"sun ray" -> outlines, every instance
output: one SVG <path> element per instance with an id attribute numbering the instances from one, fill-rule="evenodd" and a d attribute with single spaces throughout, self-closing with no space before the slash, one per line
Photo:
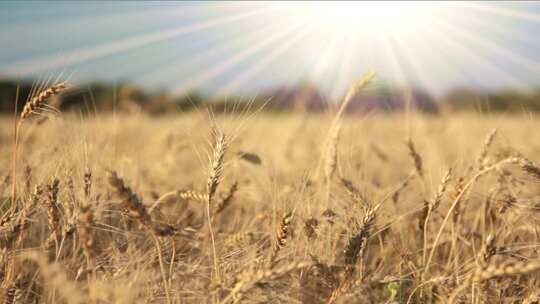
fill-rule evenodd
<path id="1" fill-rule="evenodd" d="M 253 17 L 267 12 L 272 8 L 268 7 L 264 7 L 256 10 L 205 21 L 164 31 L 160 31 L 128 38 L 118 41 L 83 49 L 79 49 L 43 58 L 32 59 L 21 62 L 16 62 L 3 67 L 3 70 L 15 75 L 19 75 L 26 76 L 44 70 L 50 70 L 65 66 L 115 54 L 139 47 L 180 36 L 233 22 L 244 18 Z"/>
<path id="2" fill-rule="evenodd" d="M 350 82 L 346 76 L 349 72 L 351 68 L 351 63 L 353 55 L 353 50 L 354 40 L 350 37 L 345 37 L 345 41 L 343 47 L 342 53 L 341 60 L 334 76 L 335 81 L 332 82 L 333 88 L 329 91 L 329 96 L 335 100 L 337 100 L 340 96 L 344 90 L 344 88 L 348 86 Z"/>
<path id="3" fill-rule="evenodd" d="M 535 22 L 540 22 L 540 15 L 535 13 L 530 13 L 522 10 L 518 10 L 507 7 L 509 6 L 504 7 L 496 6 L 484 3 L 473 2 L 469 1 L 465 1 L 463 2 L 459 2 L 459 5 L 466 8 L 471 8 L 476 10 L 490 13 L 501 16 L 510 17 L 520 20 L 525 20 Z"/>
<path id="4" fill-rule="evenodd" d="M 294 45 L 308 34 L 314 28 L 311 26 L 309 26 L 299 31 L 293 36 L 289 38 L 283 43 L 259 60 L 253 65 L 235 77 L 229 82 L 225 85 L 218 89 L 215 94 L 217 96 L 225 96 L 233 94 L 241 87 L 243 83 L 250 80 L 256 73 L 265 68 L 272 63 L 274 59 L 282 54 L 288 50 Z"/>
<path id="5" fill-rule="evenodd" d="M 339 47 L 341 44 L 342 35 L 335 35 L 326 45 L 322 51 L 320 52 L 312 66 L 311 72 L 308 74 L 311 79 L 320 79 L 324 77 L 328 74 L 328 70 L 331 68 L 331 64 L 334 59 L 338 57 L 337 54 L 339 51 Z"/>
<path id="6" fill-rule="evenodd" d="M 461 67 L 467 67 L 464 70 L 464 76 L 463 83 L 474 83 L 485 88 L 486 83 L 471 76 L 472 72 L 471 70 L 476 69 L 480 66 L 489 71 L 492 76 L 496 76 L 513 86 L 524 89 L 529 90 L 530 88 L 514 77 L 505 71 L 492 64 L 492 63 L 483 56 L 477 54 L 470 48 L 465 45 L 458 43 L 459 39 L 451 34 L 446 33 L 445 37 L 440 39 L 439 42 L 445 45 L 447 51 L 451 49 L 453 54 L 458 54 L 461 61 L 467 60 L 471 61 L 474 65 L 468 65 L 457 62 L 453 62 Z M 440 27 L 434 26 L 426 30 L 431 32 L 435 35 L 444 31 Z M 450 56 L 447 53 L 446 56 Z"/>
<path id="7" fill-rule="evenodd" d="M 440 101 L 436 89 L 436 85 L 430 76 L 432 74 L 428 71 L 434 71 L 433 66 L 427 67 L 420 61 L 420 58 L 424 59 L 432 57 L 428 52 L 418 53 L 413 54 L 407 45 L 405 41 L 398 36 L 394 35 L 392 40 L 395 41 L 396 48 L 398 52 L 402 54 L 405 60 L 409 63 L 408 65 L 411 69 L 420 82 L 420 87 L 424 88 L 431 98 L 433 98 L 437 101 Z M 436 62 L 433 58 L 430 62 Z"/>
<path id="8" fill-rule="evenodd" d="M 302 25 L 299 22 L 288 26 L 280 31 L 276 32 L 260 41 L 257 42 L 243 51 L 236 54 L 232 57 L 212 68 L 194 76 L 193 78 L 173 88 L 170 92 L 174 95 L 180 95 L 194 88 L 197 88 L 219 75 L 229 68 L 268 46 L 282 39 Z"/>
<path id="9" fill-rule="evenodd" d="M 269 23 L 255 30 L 249 32 L 243 35 L 237 35 L 232 38 L 222 35 L 218 37 L 218 41 L 215 42 L 216 46 L 205 49 L 192 55 L 187 59 L 180 56 L 180 59 L 169 63 L 165 66 L 156 66 L 147 71 L 142 76 L 137 77 L 136 81 L 142 83 L 158 83 L 160 82 L 165 84 L 169 83 L 173 84 L 179 81 L 176 77 L 180 70 L 193 70 L 203 66 L 214 58 L 229 53 L 241 51 L 244 46 L 263 39 L 272 33 L 282 29 L 282 28 L 290 23 L 293 19 L 286 19 L 277 23 Z M 220 41 L 227 42 L 219 44 Z"/>
<path id="10" fill-rule="evenodd" d="M 4 51 L 0 57 L 0 68 L 3 74 L 22 77 L 63 68 L 77 72 L 77 82 L 99 78 L 105 81 L 130 81 L 147 88 L 182 90 L 205 85 L 208 92 L 220 94 L 258 91 L 262 88 L 308 81 L 313 83 L 327 95 L 335 98 L 344 93 L 348 83 L 364 70 L 371 67 L 378 69 L 380 79 L 392 85 L 409 87 L 414 85 L 431 92 L 441 92 L 459 83 L 466 83 L 488 85 L 492 71 L 495 83 L 513 87 L 521 81 L 521 87 L 532 87 L 532 79 L 540 74 L 540 64 L 533 50 L 539 45 L 532 28 L 540 18 L 538 6 L 531 3 L 501 4 L 496 3 L 352 2 L 327 2 L 290 3 L 264 2 L 253 3 L 235 2 L 220 3 L 206 2 L 148 3 L 106 4 L 78 14 L 75 6 L 66 4 L 57 11 L 43 5 L 47 17 L 31 11 L 29 6 L 16 8 L 14 13 L 0 12 L 8 20 L 0 30 L 0 40 L 5 36 L 8 45 L 18 45 Z M 258 48 L 254 46 L 296 23 L 309 24 L 312 29 L 302 37 L 297 38 L 297 31 L 284 35 L 280 42 Z M 285 47 L 293 37 L 300 40 L 292 47 Z M 274 67 L 274 62 L 289 67 L 287 71 Z M 265 77 L 257 77 L 262 69 L 270 70 Z M 428 79 L 436 71 L 439 76 L 433 82 Z M 461 46 L 448 47 L 448 39 Z M 84 3 L 83 7 L 93 8 L 92 3 Z M 33 44 L 27 39 L 32 36 L 37 38 Z M 483 73 L 490 73 L 489 77 L 478 77 Z M 98 35 L 109 28 L 108 35 Z M 61 20 L 53 17 L 65 14 Z M 48 35 L 55 28 L 58 32 Z"/>
<path id="11" fill-rule="evenodd" d="M 508 23 L 486 22 L 484 20 L 476 11 L 468 11 L 452 17 L 452 21 L 459 25 L 463 28 L 467 28 L 479 36 L 490 37 L 497 35 L 504 36 L 504 40 L 509 39 L 516 40 L 520 42 L 524 42 L 535 47 L 539 47 L 540 45 L 536 35 L 530 32 L 523 30 L 524 25 L 516 26 L 508 26 Z M 482 30 L 488 33 L 480 32 Z"/>
<path id="12" fill-rule="evenodd" d="M 382 44 L 383 52 L 383 59 L 388 59 L 390 63 L 391 73 L 392 79 L 392 83 L 399 87 L 400 86 L 408 87 L 410 86 L 404 72 L 402 67 L 396 54 L 396 51 L 388 36 L 381 36 L 378 42 Z"/>
<path id="13" fill-rule="evenodd" d="M 511 51 L 491 41 L 480 36 L 475 35 L 471 34 L 460 28 L 450 24 L 448 22 L 442 23 L 442 22 L 438 24 L 443 27 L 446 31 L 456 35 L 460 41 L 475 44 L 487 50 L 495 53 L 532 72 L 537 74 L 540 73 L 540 63 L 536 61 L 527 58 Z"/>

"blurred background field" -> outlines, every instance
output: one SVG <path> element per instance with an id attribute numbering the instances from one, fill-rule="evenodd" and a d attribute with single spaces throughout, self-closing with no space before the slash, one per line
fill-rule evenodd
<path id="1" fill-rule="evenodd" d="M 227 104 L 252 102 L 259 105 L 265 105 L 263 110 L 277 112 L 325 112 L 339 104 L 339 99 L 332 99 L 317 89 L 315 85 L 307 83 L 292 87 L 279 87 L 250 95 L 236 95 L 216 97 L 209 93 L 201 91 L 192 91 L 180 96 L 171 95 L 166 91 L 148 91 L 141 87 L 123 83 L 108 84 L 104 83 L 90 83 L 80 86 L 68 94 L 56 98 L 54 104 L 63 112 L 73 112 L 87 114 L 116 111 L 130 113 L 144 113 L 150 115 L 171 115 L 189 111 L 201 106 L 212 106 L 216 112 L 227 109 Z M 358 94 L 347 108 L 347 113 L 365 114 L 371 112 L 387 113 L 403 111 L 408 105 L 413 109 L 426 113 L 435 114 L 442 112 L 466 112 L 482 114 L 491 113 L 520 114 L 540 111 L 540 89 L 526 93 L 522 91 L 509 89 L 487 92 L 466 88 L 456 88 L 448 91 L 444 96 L 435 98 L 421 90 L 392 88 L 375 85 Z M 6 115 L 13 113 L 17 89 L 19 85 L 22 99 L 29 95 L 33 82 L 0 81 L 0 112 Z M 19 106 L 19 112 L 25 104 L 21 102 Z"/>

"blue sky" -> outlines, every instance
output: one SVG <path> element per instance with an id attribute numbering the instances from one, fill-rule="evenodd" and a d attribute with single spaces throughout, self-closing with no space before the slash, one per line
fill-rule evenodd
<path id="1" fill-rule="evenodd" d="M 165 88 L 178 95 L 197 88 L 214 94 L 257 93 L 276 86 L 293 85 L 308 81 L 316 84 L 332 97 L 341 95 L 349 84 L 369 69 L 375 70 L 381 83 L 422 88 L 435 95 L 457 86 L 468 86 L 485 89 L 514 88 L 531 91 L 540 85 L 540 3 L 497 2 L 459 3 L 446 2 L 424 3 L 366 3 L 354 6 L 349 3 L 325 4 L 317 3 L 173 2 L 0 2 L 0 77 L 45 77 L 63 72 L 77 83 L 97 79 L 107 81 L 130 81 L 152 88 Z"/>

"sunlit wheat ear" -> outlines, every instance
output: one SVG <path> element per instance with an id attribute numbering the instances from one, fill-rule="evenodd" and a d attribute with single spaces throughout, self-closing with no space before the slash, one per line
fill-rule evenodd
<path id="1" fill-rule="evenodd" d="M 446 171 L 446 172 L 442 179 L 437 192 L 432 202 L 430 207 L 432 211 L 437 209 L 441 202 L 444 194 L 450 181 L 452 174 L 452 170 L 451 168 Z"/>
<path id="2" fill-rule="evenodd" d="M 409 137 L 406 142 L 407 148 L 408 146 L 409 153 L 413 161 L 415 169 L 419 176 L 422 177 L 423 175 L 423 168 L 422 159 L 418 152 L 417 151 L 411 138 Z"/>
<path id="3" fill-rule="evenodd" d="M 339 123 L 342 116 L 346 108 L 353 98 L 354 97 L 371 82 L 375 75 L 374 71 L 370 71 L 354 84 L 350 87 L 331 123 L 325 140 L 327 150 L 332 146 L 332 142 L 333 140 L 337 146 L 337 142 L 339 134 Z M 335 165 L 337 160 L 333 157 L 328 157 L 333 155 L 337 155 L 337 150 L 335 150 L 334 153 L 330 153 L 324 152 L 320 160 L 323 160 L 324 170 L 325 177 L 327 178 L 329 173 L 333 173 L 335 169 Z M 332 167 L 332 161 L 334 164 Z M 336 149 L 336 146 L 333 148 Z"/>
<path id="4" fill-rule="evenodd" d="M 279 226 L 277 230 L 273 246 L 272 253 L 270 261 L 272 266 L 275 263 L 279 253 L 285 246 L 290 233 L 290 226 L 292 218 L 292 212 L 287 212 L 289 213 L 285 213 L 281 219 Z"/>
<path id="5" fill-rule="evenodd" d="M 337 124 L 335 128 L 333 129 L 329 139 L 327 143 L 326 151 L 325 168 L 325 177 L 327 181 L 331 180 L 336 170 L 337 165 L 339 134 L 340 134 L 341 126 L 340 124 Z"/>
<path id="6" fill-rule="evenodd" d="M 207 202 L 209 199 L 209 195 L 206 193 L 196 191 L 192 190 L 181 190 L 177 192 L 176 191 L 177 196 L 181 199 L 185 200 L 189 200 L 199 202 Z"/>
<path id="7" fill-rule="evenodd" d="M 488 160 L 487 157 L 488 151 L 497 133 L 497 129 L 493 129 L 488 135 L 485 140 L 483 144 L 480 152 L 477 157 L 476 162 L 477 167 L 478 171 L 480 171 L 485 168 L 485 166 Z"/>
<path id="8" fill-rule="evenodd" d="M 227 138 L 223 132 L 217 128 L 213 128 L 212 133 L 213 142 L 212 149 L 212 154 L 210 158 L 210 169 L 207 182 L 207 187 L 208 201 L 211 202 L 221 181 L 222 176 L 223 172 L 224 161 L 224 157 L 228 144 Z"/>
<path id="9" fill-rule="evenodd" d="M 363 89 L 370 84 L 376 75 L 374 71 L 370 71 L 367 73 L 349 88 L 346 95 L 343 100 L 339 109 L 335 117 L 333 122 L 332 127 L 336 126 L 341 116 L 352 99 Z"/>
<path id="10" fill-rule="evenodd" d="M 207 193 L 193 190 L 176 190 L 178 191 L 173 191 L 166 193 L 161 196 L 153 203 L 148 212 L 151 213 L 160 205 L 164 203 L 175 203 L 180 200 L 189 201 L 200 202 L 204 203 L 208 202 L 209 197 Z"/>
<path id="11" fill-rule="evenodd" d="M 36 93 L 36 95 L 31 98 L 25 105 L 21 113 L 21 119 L 24 120 L 28 118 L 32 115 L 39 115 L 43 110 L 47 108 L 47 100 L 54 96 L 59 95 L 67 89 L 67 84 L 64 82 L 55 84 L 41 91 Z M 55 110 L 54 107 L 50 109 Z"/>
<path id="12" fill-rule="evenodd" d="M 212 201 L 222 178 L 224 165 L 224 158 L 228 143 L 228 139 L 223 132 L 215 126 L 212 129 L 212 154 L 210 157 L 210 169 L 207 181 L 207 192 L 208 198 L 206 206 L 206 219 L 211 240 L 213 261 L 214 267 L 214 272 L 218 282 L 221 280 L 220 275 L 214 232 L 212 226 L 212 213 L 211 208 L 213 207 Z"/>

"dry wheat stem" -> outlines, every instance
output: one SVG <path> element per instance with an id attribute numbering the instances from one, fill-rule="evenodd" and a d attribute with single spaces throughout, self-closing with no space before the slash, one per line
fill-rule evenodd
<path id="1" fill-rule="evenodd" d="M 429 205 L 423 209 L 427 209 L 426 210 L 425 218 L 423 219 L 424 223 L 423 228 L 423 254 L 422 261 L 424 265 L 426 261 L 427 249 L 427 244 L 429 224 L 430 219 L 433 212 L 437 209 L 441 202 L 443 196 L 446 191 L 447 186 L 450 180 L 452 174 L 452 170 L 450 167 L 446 172 L 442 179 L 437 192 L 432 202 L 427 204 Z"/>
<path id="2" fill-rule="evenodd" d="M 475 271 L 459 286 L 452 292 L 448 298 L 447 303 L 451 304 L 455 303 L 455 300 L 459 293 L 473 283 L 479 283 L 493 278 L 511 276 L 531 273 L 540 270 L 540 261 L 536 261 L 514 262 L 510 261 L 505 263 L 488 265 L 483 267 L 477 267 Z"/>
<path id="3" fill-rule="evenodd" d="M 443 231 L 452 213 L 455 208 L 467 191 L 475 182 L 478 178 L 491 171 L 499 167 L 504 164 L 515 163 L 520 160 L 516 158 L 509 158 L 500 161 L 482 170 L 477 173 L 470 179 L 468 183 L 464 185 L 460 192 L 448 210 L 446 215 L 441 224 L 438 232 L 436 236 L 431 250 L 428 258 L 426 262 L 424 271 L 423 276 L 427 274 L 436 249 Z"/>
<path id="4" fill-rule="evenodd" d="M 227 139 L 224 133 L 213 127 L 212 134 L 214 141 L 212 149 L 213 155 L 210 160 L 210 170 L 207 182 L 207 190 L 208 198 L 206 206 L 207 225 L 211 238 L 212 251 L 214 270 L 218 283 L 221 279 L 220 276 L 216 246 L 215 245 L 215 238 L 212 226 L 211 210 L 212 206 L 212 200 L 221 180 L 223 172 L 225 150 L 226 150 L 228 143 Z"/>
<path id="5" fill-rule="evenodd" d="M 272 280 L 289 273 L 295 270 L 305 268 L 310 266 L 313 264 L 310 262 L 299 262 L 295 263 L 292 263 L 288 265 L 277 268 L 267 269 L 263 269 L 251 274 L 245 275 L 239 279 L 232 289 L 229 294 L 221 303 L 225 304 L 230 302 L 234 303 L 238 303 L 242 299 L 242 295 L 251 289 L 257 283 L 264 280 Z"/>

